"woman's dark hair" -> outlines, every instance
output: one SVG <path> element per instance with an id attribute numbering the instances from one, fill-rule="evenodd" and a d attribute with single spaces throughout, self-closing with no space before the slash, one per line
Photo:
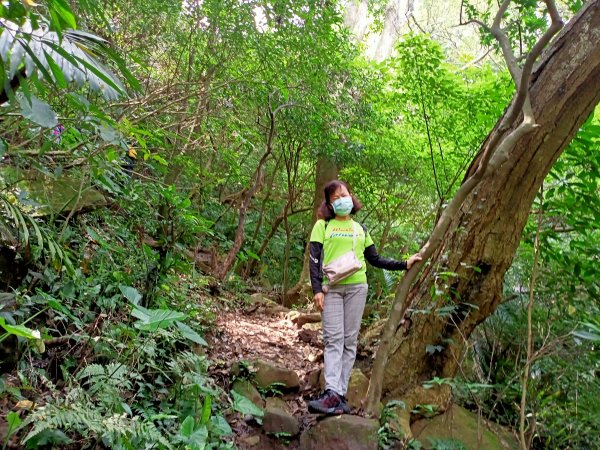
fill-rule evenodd
<path id="1" fill-rule="evenodd" d="M 331 204 L 331 196 L 341 187 L 345 187 L 349 192 L 353 202 L 353 208 L 350 214 L 355 214 L 362 208 L 362 204 L 360 202 L 351 192 L 349 187 L 345 182 L 338 180 L 334 180 L 327 183 L 324 188 L 324 200 L 319 207 L 317 211 L 317 216 L 319 219 L 328 220 L 334 219 L 336 215 Z"/>

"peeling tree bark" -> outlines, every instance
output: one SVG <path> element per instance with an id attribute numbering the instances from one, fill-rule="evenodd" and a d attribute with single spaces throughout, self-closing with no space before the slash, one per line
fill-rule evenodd
<path id="1" fill-rule="evenodd" d="M 402 30 L 412 15 L 414 10 L 414 0 L 390 0 L 386 8 L 386 12 L 384 22 L 384 26 L 376 46 L 372 52 L 373 59 L 377 61 L 382 61 L 389 57 L 392 53 L 395 45 L 402 34 Z"/>
<path id="2" fill-rule="evenodd" d="M 351 32 L 357 42 L 362 42 L 369 25 L 368 12 L 368 0 L 351 0 L 346 8 L 344 20 L 344 24 Z"/>
<path id="3" fill-rule="evenodd" d="M 495 311 L 501 300 L 503 278 L 512 261 L 537 191 L 556 160 L 600 100 L 598 85 L 600 78 L 600 0 L 592 0 L 585 5 L 542 56 L 527 85 L 531 111 L 537 125 L 531 132 L 519 136 L 502 152 L 496 153 L 489 162 L 495 170 L 487 170 L 453 215 L 440 243 L 431 256 L 431 264 L 424 270 L 408 297 L 414 309 L 436 308 L 449 302 L 457 307 L 451 315 L 412 314 L 412 326 L 406 335 L 401 331 L 396 331 L 389 345 L 381 391 L 384 399 L 401 398 L 406 401 L 408 411 L 418 403 L 435 403 L 443 410 L 451 392 L 443 387 L 436 392 L 425 392 L 421 386 L 423 382 L 434 377 L 453 377 L 457 372 L 467 340 L 475 327 Z M 524 122 L 511 120 L 506 128 L 506 118 L 528 108 L 514 108 L 518 101 L 507 110 L 504 117 L 487 137 L 466 176 L 461 189 L 468 184 L 485 159 L 491 145 L 516 130 Z M 440 285 L 438 272 L 452 272 L 457 275 Z M 444 291 L 443 298 L 431 298 L 432 285 Z M 427 353 L 427 345 L 441 346 L 442 352 Z M 403 417 L 405 429 L 409 418 Z"/>
<path id="4" fill-rule="evenodd" d="M 366 56 L 377 61 L 383 61 L 391 55 L 395 46 L 403 32 L 405 26 L 414 13 L 415 7 L 415 0 L 389 0 L 386 5 L 385 15 L 383 19 L 383 28 L 380 33 L 376 34 L 373 40 L 368 37 L 368 47 L 366 52 Z M 365 40 L 367 32 L 373 21 L 372 17 L 369 16 L 368 0 L 352 0 L 348 2 L 345 12 L 344 24 L 350 31 L 356 42 L 361 43 Z"/>

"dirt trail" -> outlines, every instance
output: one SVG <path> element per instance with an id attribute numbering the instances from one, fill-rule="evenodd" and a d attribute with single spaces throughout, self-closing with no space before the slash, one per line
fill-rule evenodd
<path id="1" fill-rule="evenodd" d="M 322 339 L 320 330 L 300 329 L 292 321 L 287 319 L 285 311 L 262 306 L 250 311 L 246 310 L 220 312 L 216 322 L 216 328 L 210 337 L 210 350 L 208 354 L 214 365 L 211 374 L 224 388 L 228 389 L 231 378 L 229 370 L 233 364 L 241 360 L 263 359 L 297 372 L 301 381 L 300 392 L 286 394 L 282 396 L 289 406 L 292 413 L 299 421 L 303 430 L 316 420 L 315 416 L 308 413 L 306 400 L 318 393 L 318 389 L 308 383 L 309 374 L 322 368 Z M 260 427 L 250 425 L 240 419 L 232 419 L 232 426 L 236 435 L 236 445 L 241 449 L 247 448 L 276 449 L 297 449 L 297 440 L 280 440 L 275 437 L 265 436 Z M 256 443 L 260 438 L 260 444 Z"/>

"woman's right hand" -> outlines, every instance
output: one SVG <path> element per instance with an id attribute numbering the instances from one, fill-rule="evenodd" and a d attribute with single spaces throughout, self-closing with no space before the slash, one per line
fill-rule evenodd
<path id="1" fill-rule="evenodd" d="M 321 292 L 314 295 L 314 301 L 315 305 L 319 311 L 322 311 L 324 306 L 324 299 L 325 297 L 323 293 Z"/>

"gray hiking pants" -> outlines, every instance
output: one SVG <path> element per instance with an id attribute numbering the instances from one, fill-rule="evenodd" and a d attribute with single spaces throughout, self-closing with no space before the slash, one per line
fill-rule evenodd
<path id="1" fill-rule="evenodd" d="M 347 390 L 350 376 L 356 356 L 358 334 L 360 329 L 368 288 L 368 284 L 352 284 L 350 285 L 338 285 L 331 287 L 325 296 L 324 307 L 322 314 L 324 349 L 324 363 L 325 389 L 330 389 L 341 395 L 345 395 Z"/>

